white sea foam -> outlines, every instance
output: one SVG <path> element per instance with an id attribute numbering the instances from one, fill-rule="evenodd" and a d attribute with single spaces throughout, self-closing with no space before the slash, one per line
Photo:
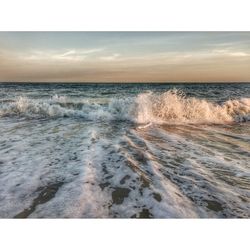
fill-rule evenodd
<path id="1" fill-rule="evenodd" d="M 24 97 L 18 97 L 14 102 L 2 104 L 0 108 L 0 116 L 6 116 L 13 115 L 34 117 L 32 116 L 45 117 L 79 117 L 91 120 L 122 120 L 145 124 L 146 123 L 175 123 L 179 124 L 186 123 L 193 123 L 197 124 L 202 123 L 214 123 L 221 124 L 226 123 L 246 121 L 250 120 L 250 98 L 244 98 L 233 100 L 229 100 L 221 104 L 214 103 L 204 99 L 186 97 L 182 92 L 175 90 L 171 90 L 160 94 L 150 92 L 140 94 L 136 97 L 118 98 L 113 98 L 105 103 L 91 102 L 87 99 L 73 99 L 69 97 L 61 96 L 56 95 L 49 99 L 31 99 Z"/>
<path id="2" fill-rule="evenodd" d="M 40 122 L 24 119 L 20 122 L 14 119 L 10 124 L 9 119 L 2 119 L 0 125 L 3 132 L 0 141 L 1 165 L 0 182 L 4 184 L 0 188 L 0 217 L 11 218 L 26 210 L 26 215 L 33 218 L 126 217 L 186 218 L 191 217 L 249 217 L 249 145 L 243 144 L 242 139 L 230 139 L 229 135 L 242 135 L 236 131 L 240 127 L 250 127 L 248 123 L 234 126 L 209 126 L 205 125 L 169 126 L 148 126 L 129 124 L 119 124 L 113 128 L 111 124 L 89 122 L 67 119 L 50 119 Z M 215 129 L 221 130 L 216 133 Z"/>

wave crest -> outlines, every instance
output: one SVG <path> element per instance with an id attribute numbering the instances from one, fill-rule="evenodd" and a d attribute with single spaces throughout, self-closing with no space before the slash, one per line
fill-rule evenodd
<path id="1" fill-rule="evenodd" d="M 221 105 L 203 99 L 193 98 L 187 98 L 184 93 L 176 90 L 171 90 L 158 95 L 153 93 L 142 94 L 137 97 L 138 109 L 138 122 L 145 123 L 145 122 L 176 123 L 221 123 L 237 121 L 248 120 L 250 119 L 250 98 L 244 98 L 237 100 L 229 100 Z"/>

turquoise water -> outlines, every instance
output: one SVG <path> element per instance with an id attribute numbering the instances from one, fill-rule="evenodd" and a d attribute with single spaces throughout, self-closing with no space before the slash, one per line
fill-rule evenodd
<path id="1" fill-rule="evenodd" d="M 1 83 L 0 91 L 0 218 L 22 217 L 37 218 L 104 218 L 110 217 L 135 218 L 143 217 L 164 218 L 238 218 L 250 216 L 250 97 L 250 84 L 96 84 L 49 84 L 33 83 L 27 84 Z"/>

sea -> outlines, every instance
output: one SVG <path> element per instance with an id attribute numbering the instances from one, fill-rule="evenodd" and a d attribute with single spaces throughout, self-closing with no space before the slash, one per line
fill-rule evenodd
<path id="1" fill-rule="evenodd" d="M 177 84 L 163 83 L 0 83 L 0 218 L 250 218 L 250 83 L 181 83 Z"/>

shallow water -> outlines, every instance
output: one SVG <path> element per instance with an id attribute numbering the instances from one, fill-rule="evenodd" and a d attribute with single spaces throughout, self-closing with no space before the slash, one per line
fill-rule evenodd
<path id="1" fill-rule="evenodd" d="M 138 218 L 208 218 L 233 218 L 250 217 L 250 84 L 132 84 L 0 84 L 0 217 L 5 218 L 97 218 L 107 217 Z"/>

